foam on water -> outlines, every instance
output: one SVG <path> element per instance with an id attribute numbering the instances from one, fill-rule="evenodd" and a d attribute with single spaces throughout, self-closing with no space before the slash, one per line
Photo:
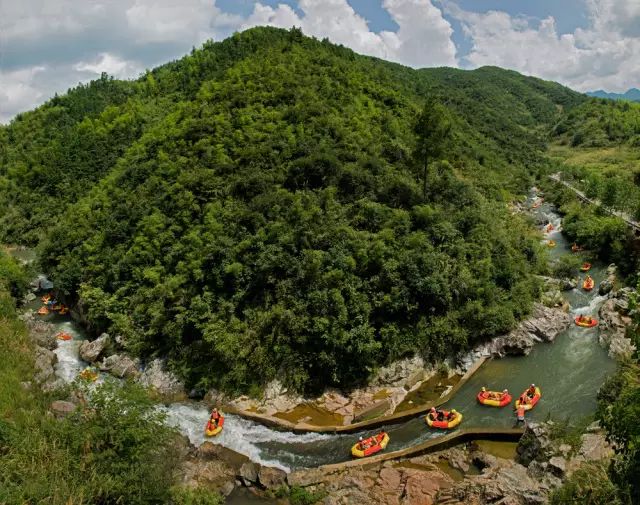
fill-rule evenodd
<path id="1" fill-rule="evenodd" d="M 268 458 L 258 445 L 263 443 L 280 444 L 313 444 L 319 442 L 327 441 L 331 436 L 311 433 L 307 434 L 298 434 L 273 430 L 267 427 L 228 413 L 225 417 L 224 430 L 214 439 L 209 439 L 218 444 L 245 455 L 255 462 L 269 466 L 276 467 L 288 472 L 291 468 L 285 465 L 281 461 Z M 204 427 L 209 416 L 209 411 L 207 407 L 201 404 L 176 403 L 163 408 L 167 415 L 169 424 L 176 427 L 189 438 L 190 442 L 196 446 L 200 445 L 207 439 L 204 435 Z M 297 455 L 290 453 L 286 459 L 295 459 Z"/>
<path id="2" fill-rule="evenodd" d="M 73 336 L 73 340 L 63 341 L 59 340 L 58 345 L 54 352 L 57 356 L 58 360 L 54 368 L 57 376 L 66 382 L 72 382 L 76 377 L 79 372 L 88 365 L 79 358 L 79 348 L 83 339 L 77 330 L 75 324 L 69 321 L 57 325 L 57 330 L 67 333 Z"/>

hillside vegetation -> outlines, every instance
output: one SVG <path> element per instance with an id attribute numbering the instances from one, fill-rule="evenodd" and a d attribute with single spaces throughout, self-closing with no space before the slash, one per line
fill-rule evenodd
<path id="1" fill-rule="evenodd" d="M 105 78 L 57 98 L 0 130 L 3 147 L 0 183 L 0 234 L 7 240 L 38 243 L 42 266 L 69 297 L 79 298 L 94 331 L 109 330 L 123 335 L 130 351 L 142 356 L 164 355 L 191 385 L 247 391 L 277 377 L 299 390 L 317 390 L 329 385 L 349 387 L 364 381 L 375 367 L 416 352 L 433 361 L 512 328 L 528 311 L 538 292 L 533 276 L 545 263 L 536 238 L 522 219 L 509 214 L 506 203 L 529 187 L 537 173 L 545 170 L 545 137 L 564 112 L 582 103 L 586 98 L 561 86 L 495 68 L 467 72 L 450 69 L 414 70 L 359 55 L 345 48 L 301 36 L 301 32 L 262 28 L 240 33 L 221 43 L 210 43 L 186 57 L 150 72 L 133 83 Z M 60 118 L 53 128 L 50 117 Z"/>

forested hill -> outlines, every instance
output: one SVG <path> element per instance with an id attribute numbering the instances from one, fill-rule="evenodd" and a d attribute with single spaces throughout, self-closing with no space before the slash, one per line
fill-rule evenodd
<path id="1" fill-rule="evenodd" d="M 120 332 L 134 354 L 165 356 L 192 385 L 247 390 L 277 376 L 300 390 L 358 384 L 376 366 L 417 351 L 432 360 L 509 329 L 528 311 L 537 289 L 531 275 L 544 264 L 536 239 L 520 219 L 509 214 L 506 205 L 513 195 L 524 191 L 542 166 L 546 135 L 564 114 L 586 98 L 561 86 L 492 67 L 471 72 L 448 69 L 415 70 L 353 53 L 346 48 L 304 37 L 299 31 L 257 28 L 205 46 L 182 59 L 151 71 L 134 83 L 105 78 L 56 98 L 1 129 L 0 233 L 5 240 L 39 243 L 42 265 L 69 296 L 79 296 L 94 329 Z"/>

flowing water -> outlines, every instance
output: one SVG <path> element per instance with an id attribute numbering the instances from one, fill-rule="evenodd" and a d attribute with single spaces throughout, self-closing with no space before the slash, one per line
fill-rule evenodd
<path id="1" fill-rule="evenodd" d="M 554 343 L 539 343 L 527 357 L 509 357 L 489 361 L 481 367 L 447 404 L 445 408 L 454 408 L 464 414 L 463 427 L 510 427 L 514 425 L 513 410 L 509 407 L 499 409 L 482 406 L 476 400 L 476 394 L 482 386 L 497 390 L 508 388 L 514 396 L 518 395 L 532 382 L 542 389 L 542 399 L 534 409 L 526 414 L 529 421 L 542 421 L 549 417 L 561 420 L 580 420 L 592 414 L 596 406 L 596 393 L 606 376 L 614 371 L 615 363 L 598 344 L 598 328 L 587 329 L 573 325 L 558 336 Z M 213 441 L 245 455 L 257 462 L 287 470 L 345 461 L 350 458 L 350 448 L 360 434 L 337 435 L 333 434 L 296 434 L 276 430 L 230 414 L 225 421 L 225 429 Z M 86 337 L 81 328 L 67 317 L 47 316 L 58 328 L 73 335 L 73 340 L 60 343 L 56 351 L 59 361 L 55 371 L 63 380 L 71 381 L 85 365 L 78 356 L 79 345 Z M 162 408 L 167 412 L 168 422 L 175 426 L 197 446 L 204 441 L 203 429 L 208 417 L 208 406 L 198 402 L 175 403 Z M 385 427 L 391 438 L 386 451 L 399 450 L 442 435 L 442 431 L 429 429 L 421 416 L 402 423 Z M 570 246 L 560 232 L 561 219 L 547 203 L 532 211 L 533 216 L 552 222 L 555 229 L 544 238 L 556 241 L 557 246 L 549 251 L 553 259 L 570 252 Z M 589 294 L 579 288 L 564 294 L 570 305 L 572 314 L 596 314 L 599 306 L 606 298 L 597 296 L 597 288 Z M 590 273 L 597 283 L 605 279 L 605 268 L 595 262 Z M 528 201 L 529 206 L 537 196 L 532 192 Z M 361 435 L 373 434 L 377 429 Z"/>

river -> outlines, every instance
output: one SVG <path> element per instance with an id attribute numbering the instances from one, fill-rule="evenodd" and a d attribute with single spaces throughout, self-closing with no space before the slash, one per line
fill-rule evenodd
<path id="1" fill-rule="evenodd" d="M 515 424 L 512 408 L 497 409 L 481 406 L 476 400 L 476 394 L 482 386 L 498 390 L 508 388 L 515 397 L 533 382 L 542 389 L 542 399 L 534 409 L 526 414 L 529 421 L 541 421 L 549 418 L 576 421 L 592 415 L 596 406 L 596 393 L 606 376 L 614 371 L 616 365 L 598 343 L 598 328 L 586 329 L 573 325 L 550 343 L 539 343 L 527 357 L 509 357 L 487 361 L 444 407 L 456 409 L 464 414 L 463 427 L 510 427 Z M 288 471 L 296 468 L 317 466 L 350 459 L 350 447 L 360 434 L 296 434 L 276 430 L 233 415 L 227 415 L 223 432 L 213 441 L 250 457 L 253 461 Z M 56 372 L 64 381 L 71 381 L 86 364 L 81 361 L 78 354 L 80 343 L 86 336 L 81 327 L 65 316 L 46 316 L 57 328 L 73 335 L 73 340 L 60 342 L 56 351 L 58 358 Z M 203 429 L 208 417 L 208 406 L 198 402 L 185 402 L 165 406 L 168 422 L 175 426 L 197 446 L 204 441 Z M 431 438 L 443 435 L 443 431 L 429 430 L 421 416 L 402 423 L 385 427 L 390 436 L 390 442 L 386 450 L 393 451 L 409 447 Z M 549 204 L 544 203 L 537 209 L 531 209 L 533 215 L 550 221 L 556 229 L 545 237 L 554 240 L 557 246 L 549 251 L 552 259 L 570 252 L 570 246 L 560 231 L 561 219 Z M 597 296 L 597 288 L 588 294 L 579 288 L 564 294 L 570 305 L 572 314 L 595 314 L 606 297 Z M 605 276 L 604 265 L 595 263 L 590 273 L 598 284 Z M 537 196 L 533 191 L 526 202 L 530 206 Z M 379 428 L 361 435 L 378 432 Z M 38 308 L 35 301 L 32 308 Z"/>

